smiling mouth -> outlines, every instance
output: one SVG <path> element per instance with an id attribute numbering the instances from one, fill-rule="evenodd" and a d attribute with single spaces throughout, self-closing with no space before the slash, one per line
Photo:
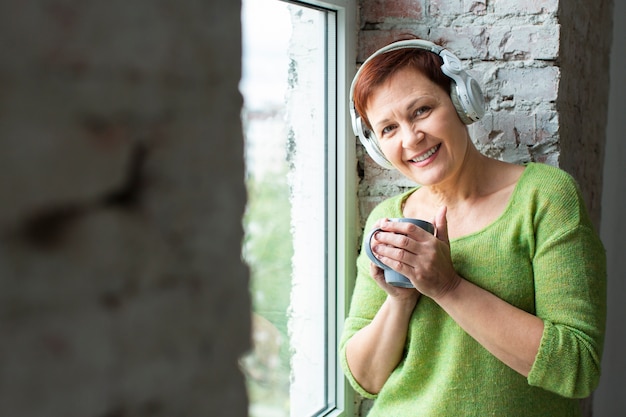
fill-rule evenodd
<path id="1" fill-rule="evenodd" d="M 412 162 L 421 162 L 427 159 L 439 150 L 441 144 L 439 144 L 433 147 L 423 154 L 415 158 L 410 160 Z"/>

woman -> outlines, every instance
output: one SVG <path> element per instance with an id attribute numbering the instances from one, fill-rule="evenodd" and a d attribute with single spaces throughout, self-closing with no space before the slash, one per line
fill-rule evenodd
<path id="1" fill-rule="evenodd" d="M 598 383 L 605 322 L 605 254 L 573 179 L 561 170 L 542 164 L 515 165 L 486 157 L 474 147 L 466 125 L 483 116 L 483 99 L 476 82 L 462 70 L 460 62 L 450 52 L 428 41 L 399 41 L 376 52 L 364 63 L 354 79 L 351 93 L 354 128 L 372 158 L 382 165 L 396 169 L 420 186 L 383 202 L 372 211 L 365 229 L 381 228 L 371 241 L 372 251 L 381 262 L 408 277 L 415 288 L 394 287 L 386 283 L 381 269 L 369 260 L 362 249 L 358 262 L 358 276 L 340 347 L 340 359 L 347 378 L 361 395 L 376 399 L 368 417 L 441 416 L 568 417 L 581 415 L 578 400 L 589 395 Z M 387 221 L 400 216 L 431 220 L 437 229 L 434 236 L 411 224 Z"/>

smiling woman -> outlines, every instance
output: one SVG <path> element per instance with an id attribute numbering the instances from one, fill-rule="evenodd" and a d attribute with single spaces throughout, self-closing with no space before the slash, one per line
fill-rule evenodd
<path id="1" fill-rule="evenodd" d="M 406 178 L 419 185 L 383 201 L 371 211 L 364 230 L 377 232 L 363 244 L 371 245 L 372 263 L 363 250 L 357 262 L 359 273 L 341 345 L 340 361 L 354 388 L 364 396 L 376 399 L 368 417 L 421 415 L 432 417 L 483 415 L 574 417 L 581 415 L 577 398 L 588 396 L 598 383 L 605 324 L 606 263 L 603 246 L 593 227 L 577 184 L 570 175 L 556 168 L 538 163 L 517 165 L 482 155 L 471 140 L 467 126 L 484 113 L 481 90 L 452 53 L 425 40 L 397 41 L 380 49 L 364 62 L 353 83 L 353 127 L 370 154 L 379 164 L 398 169 Z M 409 223 L 398 221 L 401 216 L 432 221 L 436 230 L 434 236 Z M 381 264 L 404 276 L 412 284 L 399 286 L 385 278 Z M 424 54 L 439 62 L 439 77 L 431 76 Z M 443 87 L 437 80 L 444 75 L 450 79 Z"/>

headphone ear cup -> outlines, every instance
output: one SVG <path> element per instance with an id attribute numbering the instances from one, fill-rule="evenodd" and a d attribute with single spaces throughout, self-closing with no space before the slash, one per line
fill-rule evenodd
<path id="1" fill-rule="evenodd" d="M 466 107 L 461 101 L 459 97 L 458 88 L 455 82 L 452 82 L 450 92 L 451 90 L 450 96 L 457 113 L 463 123 L 467 125 L 472 124 L 474 121 L 467 114 Z"/>
<path id="2" fill-rule="evenodd" d="M 464 71 L 460 59 L 444 48 L 439 54 L 443 61 L 441 68 L 442 72 L 452 80 L 451 89 L 451 97 L 460 118 L 466 124 L 470 124 L 482 118 L 485 112 L 485 103 L 483 94 L 479 85 L 468 73 Z"/>
<path id="3" fill-rule="evenodd" d="M 359 116 L 355 116 L 355 124 L 357 131 L 357 135 L 360 141 L 365 148 L 367 152 L 374 161 L 381 166 L 388 169 L 394 169 L 393 165 L 388 161 L 378 144 L 378 140 L 373 132 L 365 126 L 363 119 Z"/>

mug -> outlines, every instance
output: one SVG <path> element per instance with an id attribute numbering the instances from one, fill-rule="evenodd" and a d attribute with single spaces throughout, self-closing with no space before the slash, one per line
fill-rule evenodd
<path id="1" fill-rule="evenodd" d="M 384 264 L 378 259 L 374 255 L 371 248 L 371 240 L 374 234 L 383 229 L 377 228 L 369 233 L 365 241 L 365 251 L 369 258 L 379 267 L 384 270 L 385 281 L 389 284 L 393 286 L 407 288 L 415 288 L 408 278 Z M 423 220 L 411 218 L 392 218 L 388 221 L 395 222 L 406 222 L 411 223 L 421 228 L 431 234 L 434 234 L 434 225 L 431 223 Z"/>

